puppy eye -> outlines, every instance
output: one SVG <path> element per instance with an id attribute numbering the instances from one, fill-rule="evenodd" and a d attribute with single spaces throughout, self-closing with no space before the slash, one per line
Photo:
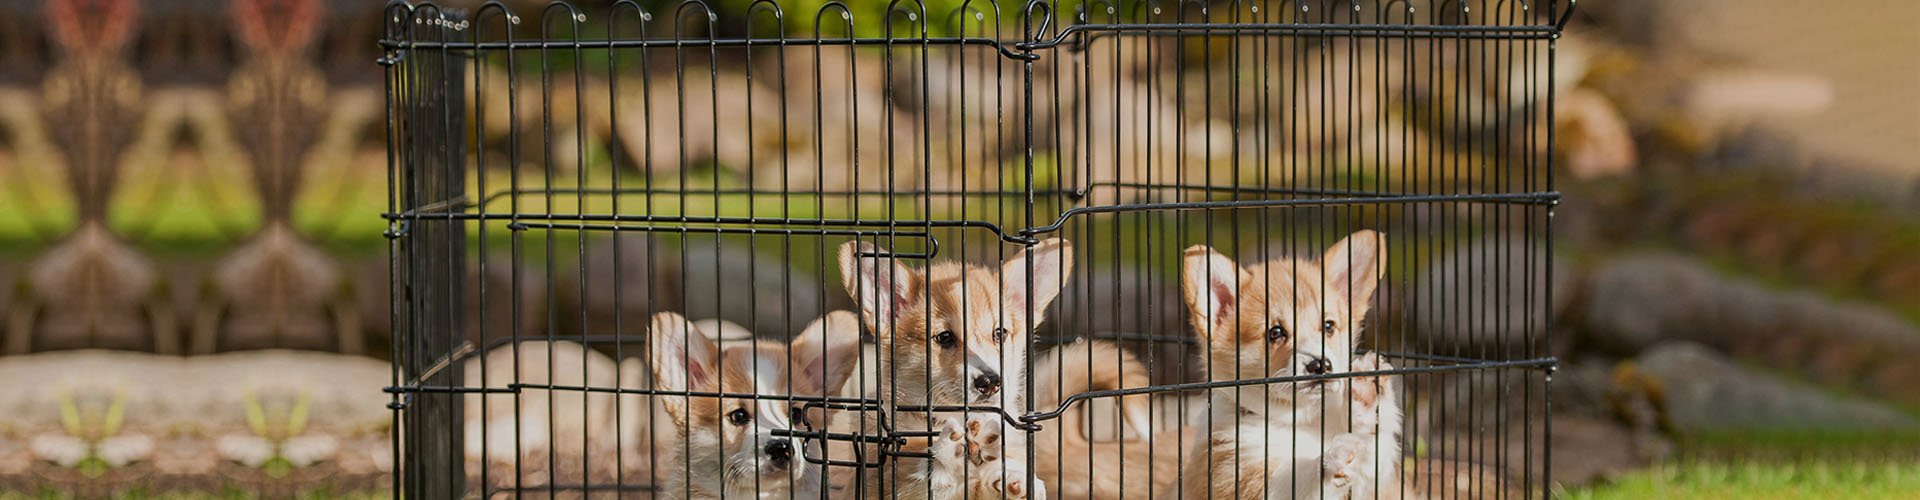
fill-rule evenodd
<path id="1" fill-rule="evenodd" d="M 1333 334 L 1336 329 L 1336 323 L 1331 320 L 1325 320 L 1322 326 L 1323 333 L 1328 334 Z"/>
<path id="2" fill-rule="evenodd" d="M 1007 330 L 1004 328 L 996 328 L 993 332 L 993 338 L 995 343 L 998 344 L 1003 343 L 1007 335 Z"/>
<path id="3" fill-rule="evenodd" d="M 790 408 L 790 420 L 796 423 L 805 424 L 809 423 L 807 419 L 807 412 L 805 407 L 797 405 Z"/>
<path id="4" fill-rule="evenodd" d="M 751 417 L 745 409 L 737 408 L 728 414 L 728 420 L 735 425 L 745 425 L 750 421 Z"/>
<path id="5" fill-rule="evenodd" d="M 953 348 L 957 343 L 957 336 L 951 331 L 943 331 L 936 335 L 935 340 L 938 345 L 944 348 Z"/>
<path id="6" fill-rule="evenodd" d="M 1282 326 L 1277 325 L 1270 327 L 1267 333 L 1267 339 L 1271 342 L 1280 342 L 1285 340 L 1289 337 L 1287 331 Z"/>

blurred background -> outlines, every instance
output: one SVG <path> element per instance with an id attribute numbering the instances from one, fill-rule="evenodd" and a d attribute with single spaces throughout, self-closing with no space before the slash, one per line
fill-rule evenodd
<path id="1" fill-rule="evenodd" d="M 0 387 L 0 495 L 210 493 L 285 495 L 381 495 L 391 470 L 386 395 L 391 325 L 386 231 L 387 181 L 379 2 L 303 0 L 0 0 Z M 1812 4 L 1783 0 L 1583 1 L 1559 44 L 1557 181 L 1566 201 L 1555 212 L 1555 353 L 1553 452 L 1557 492 L 1575 498 L 1639 498 L 1657 495 L 1790 496 L 1839 492 L 1904 498 L 1920 491 L 1920 212 L 1920 73 L 1919 2 L 1873 0 Z M 632 153 L 600 126 L 570 122 L 566 133 L 590 135 L 586 163 Z M 742 16 L 747 2 L 719 2 L 727 16 Z M 886 2 L 856 0 L 854 10 L 878 12 Z M 521 13 L 537 12 L 539 2 L 510 2 Z"/>

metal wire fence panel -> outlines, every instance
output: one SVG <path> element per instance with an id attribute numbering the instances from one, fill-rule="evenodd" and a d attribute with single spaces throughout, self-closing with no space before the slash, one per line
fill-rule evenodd
<path id="1" fill-rule="evenodd" d="M 1097 2 L 814 4 L 761 0 L 745 4 L 557 4 L 525 12 L 494 1 L 470 9 L 391 3 L 385 37 L 395 309 L 396 491 L 428 499 L 457 496 L 1058 498 L 1237 497 L 1527 497 L 1546 496 L 1551 255 L 1554 40 L 1571 6 L 1552 2 Z"/>

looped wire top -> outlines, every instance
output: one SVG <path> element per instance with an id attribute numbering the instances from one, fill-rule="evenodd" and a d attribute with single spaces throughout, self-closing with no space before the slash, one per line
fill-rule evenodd
<path id="1" fill-rule="evenodd" d="M 708 29 L 707 36 L 709 40 L 713 39 L 718 26 L 718 15 L 705 0 L 684 0 L 675 8 L 675 22 L 677 27 L 685 18 L 685 16 L 689 11 L 688 7 L 694 6 L 698 6 L 701 12 L 706 12 Z"/>
<path id="2" fill-rule="evenodd" d="M 839 0 L 831 0 L 823 5 L 817 10 L 814 25 L 814 39 L 824 39 L 821 21 L 826 18 L 827 12 L 831 10 L 839 10 L 839 17 L 844 23 L 846 36 L 850 38 L 855 37 L 855 24 L 852 11 L 847 5 Z"/>
<path id="3" fill-rule="evenodd" d="M 1022 10 L 1026 14 L 1024 22 L 1026 41 L 1037 41 L 1050 29 L 1053 19 L 1054 8 L 1051 3 L 1044 0 L 1028 0 Z M 1043 9 L 1043 16 L 1039 17 L 1039 25 L 1034 27 L 1035 9 Z"/>

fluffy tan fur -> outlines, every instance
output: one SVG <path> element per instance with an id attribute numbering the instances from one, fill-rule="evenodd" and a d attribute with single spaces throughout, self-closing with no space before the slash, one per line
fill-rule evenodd
<path id="1" fill-rule="evenodd" d="M 1086 401 L 1077 402 L 1035 435 L 1037 476 L 1048 485 L 1050 499 L 1094 499 L 1143 497 L 1170 488 L 1179 475 L 1179 468 L 1184 459 L 1177 444 L 1202 438 L 1194 429 L 1179 427 L 1157 432 L 1152 421 L 1152 401 L 1148 393 L 1118 397 L 1124 429 L 1121 440 L 1092 440 L 1091 430 L 1082 425 L 1091 417 L 1085 414 Z M 1151 384 L 1145 367 L 1131 354 L 1111 343 L 1081 339 L 1048 352 L 1035 364 L 1035 406 L 1043 411 L 1057 407 L 1063 397 L 1086 392 L 1146 387 Z"/>
<path id="2" fill-rule="evenodd" d="M 617 396 L 606 392 L 525 390 L 515 393 L 500 392 L 464 395 L 466 455 L 470 471 L 477 474 L 479 467 L 489 467 L 495 486 L 515 483 L 515 472 L 526 474 L 525 482 L 545 483 L 550 463 L 562 466 L 552 474 L 564 481 L 612 480 L 622 473 L 627 477 L 645 477 L 650 449 L 671 438 L 662 423 L 659 432 L 646 433 L 650 419 L 646 397 Z M 482 357 L 469 359 L 463 367 L 466 382 L 501 390 L 514 382 L 539 385 L 645 388 L 645 371 L 633 358 L 617 365 L 611 358 L 578 343 L 531 341 L 491 349 Z M 621 462 L 626 466 L 624 471 L 614 470 Z M 593 470 L 574 470 L 584 464 Z"/>

